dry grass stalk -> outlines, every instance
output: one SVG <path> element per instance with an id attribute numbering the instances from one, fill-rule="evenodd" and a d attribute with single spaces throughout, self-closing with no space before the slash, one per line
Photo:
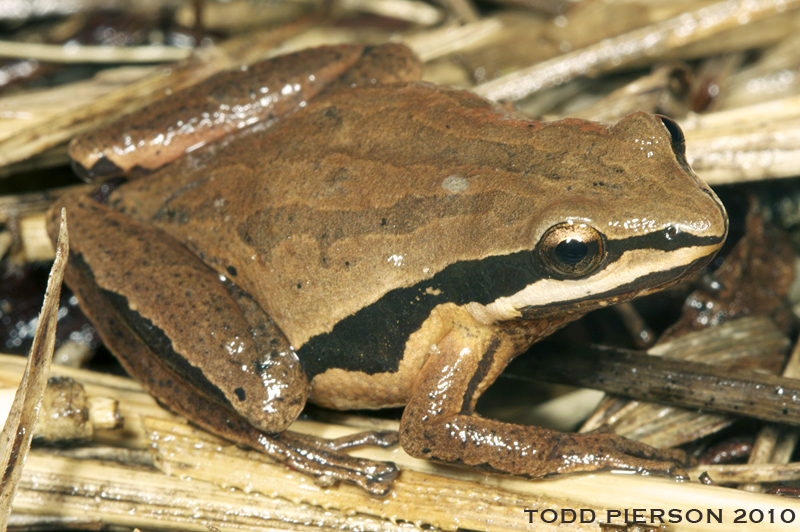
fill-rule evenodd
<path id="1" fill-rule="evenodd" d="M 444 13 L 439 9 L 425 2 L 410 0 L 341 0 L 334 5 L 338 10 L 348 10 L 364 12 L 398 19 L 426 26 L 437 24 L 444 18 Z M 479 18 L 472 9 L 470 20 L 464 19 L 465 21 L 473 22 Z"/>
<path id="2" fill-rule="evenodd" d="M 27 217 L 36 217 L 45 213 L 55 199 L 66 193 L 76 192 L 84 192 L 88 193 L 96 187 L 89 185 L 77 185 L 79 186 L 67 187 L 40 192 L 36 192 L 15 196 L 11 195 L 0 197 L 0 223 L 10 225 L 16 223 L 21 219 Z"/>
<path id="3" fill-rule="evenodd" d="M 71 164 L 67 153 L 67 146 L 64 144 L 43 152 L 39 155 L 23 161 L 0 167 L 0 179 L 22 173 Z"/>
<path id="4" fill-rule="evenodd" d="M 20 161 L 68 141 L 77 134 L 140 108 L 170 91 L 176 91 L 194 84 L 221 70 L 248 64 L 275 48 L 276 44 L 295 34 L 310 23 L 312 19 L 303 19 L 270 32 L 262 32 L 257 35 L 231 39 L 219 47 L 199 51 L 180 63 L 169 68 L 162 68 L 138 82 L 122 87 L 66 113 L 60 114 L 43 123 L 32 124 L 17 132 L 14 136 L 0 141 L 0 166 Z"/>
<path id="5" fill-rule="evenodd" d="M 140 67 L 122 67 L 100 72 L 90 80 L 7 96 L 0 100 L 0 141 L 5 141 L 31 128 L 38 127 L 65 114 L 69 114 L 117 90 L 123 90 L 127 86 L 138 82 L 157 71 L 156 67 Z M 65 156 L 66 151 L 62 150 Z"/>
<path id="6" fill-rule="evenodd" d="M 783 427 L 779 425 L 768 424 L 760 430 L 748 461 L 749 465 L 766 464 L 784 464 L 788 463 L 796 445 L 800 431 L 797 427 Z M 800 377 L 800 341 L 795 346 L 791 355 L 782 373 L 783 376 L 796 379 Z M 744 484 L 739 488 L 750 491 L 765 491 L 761 485 L 755 484 Z"/>
<path id="7" fill-rule="evenodd" d="M 218 520 L 225 514 L 238 526 L 262 530 L 276 529 L 279 522 L 291 523 L 290 529 L 310 522 L 353 530 L 377 521 L 359 521 L 351 512 L 399 520 L 435 523 L 448 530 L 458 527 L 498 530 L 550 530 L 542 522 L 527 523 L 523 509 L 591 508 L 604 517 L 605 509 L 643 508 L 722 508 L 731 515 L 734 508 L 769 510 L 791 508 L 800 515 L 800 502 L 704 485 L 629 475 L 599 474 L 566 477 L 536 482 L 448 467 L 410 458 L 400 449 L 363 449 L 355 453 L 365 458 L 396 461 L 404 471 L 389 499 L 374 499 L 348 484 L 322 489 L 312 479 L 275 464 L 258 453 L 245 451 L 189 426 L 158 407 L 132 380 L 54 366 L 53 373 L 68 374 L 86 386 L 87 392 L 119 397 L 129 436 L 121 445 L 143 448 L 154 442 L 159 466 L 177 477 L 165 478 L 162 474 L 113 464 L 89 462 L 35 453 L 24 472 L 23 487 L 13 509 L 19 514 L 68 519 L 84 518 L 115 525 L 200 530 L 205 523 L 220 528 Z M 299 421 L 291 429 L 331 438 L 354 432 L 352 428 L 332 424 Z M 757 474 L 761 478 L 795 478 L 798 469 L 745 470 L 740 465 L 739 477 Z M 0 356 L 0 384 L 18 378 L 22 365 Z M 711 529 L 701 524 L 684 526 L 678 530 L 736 530 L 717 525 Z M 348 416 L 352 424 L 374 429 L 371 424 Z M 580 530 L 579 526 L 565 525 L 560 530 Z M 246 494 L 213 485 L 243 489 Z M 149 436 L 143 436 L 142 422 L 146 425 Z M 770 530 L 756 525 L 747 530 Z M 201 514 L 194 513 L 192 508 L 204 508 Z M 329 510 L 320 514 L 317 505 Z"/>
<path id="8" fill-rule="evenodd" d="M 409 465 L 418 461 L 409 457 L 400 449 L 382 452 L 376 449 L 367 449 L 355 454 L 374 456 L 378 459 L 395 458 L 404 468 L 394 485 L 390 497 L 381 499 L 367 496 L 357 487 L 341 484 L 331 488 L 318 486 L 308 477 L 274 463 L 259 453 L 244 451 L 201 432 L 166 421 L 146 419 L 145 423 L 155 445 L 158 467 L 172 475 L 188 475 L 195 479 L 267 495 L 328 508 L 344 509 L 389 520 L 400 520 L 450 530 L 458 528 L 506 531 L 517 530 L 524 519 L 523 508 L 554 508 L 569 507 L 571 501 L 536 494 L 508 491 L 497 486 L 483 485 L 469 480 L 448 478 L 412 470 Z M 345 434 L 354 432 L 326 426 L 322 432 Z M 426 461 L 416 467 L 431 470 Z M 542 523 L 531 530 L 546 529 Z M 579 528 L 566 526 L 565 530 L 575 530 Z M 484 475 L 468 475 L 467 479 Z"/>
<path id="9" fill-rule="evenodd" d="M 564 477 L 537 482 L 492 475 L 484 475 L 409 458 L 402 450 L 367 449 L 353 454 L 372 459 L 392 459 L 404 469 L 390 501 L 382 502 L 365 498 L 358 492 L 351 500 L 347 492 L 355 489 L 345 485 L 332 489 L 320 488 L 307 478 L 277 470 L 277 479 L 271 474 L 257 474 L 258 468 L 271 467 L 258 455 L 231 448 L 218 449 L 213 441 L 195 431 L 191 433 L 162 421 L 151 423 L 147 420 L 148 426 L 167 435 L 164 449 L 157 443 L 158 461 L 173 474 L 185 473 L 193 477 L 257 492 L 279 494 L 284 497 L 300 496 L 305 501 L 324 506 L 345 504 L 359 512 L 391 515 L 405 499 L 405 490 L 414 487 L 410 493 L 424 491 L 426 498 L 445 511 L 428 510 L 425 501 L 414 502 L 422 507 L 407 506 L 396 518 L 407 519 L 420 509 L 425 523 L 436 522 L 445 529 L 448 516 L 457 518 L 459 527 L 498 530 L 518 530 L 522 524 L 511 508 L 505 506 L 505 494 L 514 493 L 518 500 L 513 504 L 518 512 L 524 508 L 558 507 L 564 504 L 569 508 L 617 509 L 634 507 L 643 508 L 723 508 L 731 514 L 734 508 L 758 508 L 765 512 L 771 508 L 800 510 L 800 502 L 788 501 L 693 483 L 677 483 L 669 480 L 627 475 L 601 474 Z M 478 505 L 492 485 L 501 488 L 494 495 L 498 499 L 479 509 L 486 520 L 484 526 L 468 525 L 475 516 L 469 512 L 470 505 Z M 409 474 L 411 470 L 451 478 L 453 482 L 440 484 L 417 474 Z M 710 530 L 701 524 L 681 526 L 680 530 Z M 297 482 L 297 490 L 282 491 Z M 529 529 L 536 530 L 536 522 L 524 525 Z M 540 502 L 534 503 L 528 497 L 536 497 Z M 500 515 L 493 514 L 496 508 L 501 508 Z M 338 431 L 329 431 L 328 436 L 336 435 Z M 503 525 L 510 520 L 510 529 Z M 726 530 L 722 527 L 713 530 Z"/>
<path id="10" fill-rule="evenodd" d="M 685 98 L 689 83 L 690 73 L 684 65 L 676 64 L 668 64 L 656 68 L 648 75 L 641 77 L 619 89 L 612 92 L 588 107 L 581 108 L 576 111 L 567 113 L 570 117 L 585 118 L 591 120 L 612 124 L 631 113 L 637 111 L 642 111 L 665 114 L 669 116 L 680 116 L 685 114 Z M 557 118 L 566 118 L 565 115 Z"/>
<path id="11" fill-rule="evenodd" d="M 56 260 L 53 265 L 38 324 L 30 354 L 15 397 L 0 436 L 0 469 L 3 481 L 0 487 L 0 531 L 6 531 L 11 508 L 30 446 L 44 390 L 46 386 L 55 340 L 55 331 L 60 292 L 69 250 L 69 242 L 65 215 L 62 211 L 57 248 Z"/>
<path id="12" fill-rule="evenodd" d="M 58 63 L 158 63 L 178 61 L 187 58 L 191 53 L 192 49 L 180 48 L 168 46 L 151 46 L 129 47 L 76 45 L 70 46 L 35 43 L 22 43 L 10 41 L 0 41 L 0 57 L 11 58 L 25 58 Z"/>
<path id="13" fill-rule="evenodd" d="M 263 28 L 294 19 L 320 5 L 322 0 L 301 0 L 273 2 L 254 2 L 250 0 L 233 0 L 222 2 L 205 2 L 203 6 L 203 27 L 210 30 L 229 32 L 239 32 L 258 27 Z M 175 21 L 183 27 L 190 28 L 195 27 L 195 5 L 191 2 L 184 1 L 175 13 Z"/>
<path id="14" fill-rule="evenodd" d="M 456 24 L 448 24 L 412 35 L 402 37 L 402 41 L 412 49 L 425 63 L 471 47 L 476 47 L 486 43 L 503 31 L 503 24 L 496 18 L 487 17 L 473 23 L 460 25 Z"/>
<path id="15" fill-rule="evenodd" d="M 401 531 L 408 528 L 387 521 L 346 512 L 293 503 L 284 499 L 265 497 L 219 487 L 207 482 L 178 477 L 167 477 L 162 472 L 110 463 L 80 460 L 33 452 L 25 470 L 22 485 L 14 505 L 15 514 L 41 526 L 42 522 L 71 523 L 100 523 L 114 527 L 205 532 L 209 530 L 276 531 L 348 530 Z"/>
<path id="16" fill-rule="evenodd" d="M 715 465 L 708 465 L 697 468 L 689 474 L 696 475 L 705 472 L 718 484 L 754 484 L 784 482 L 800 480 L 800 462 L 782 465 L 773 464 Z"/>
<path id="17" fill-rule="evenodd" d="M 131 379 L 100 373 L 61 366 L 53 365 L 50 371 L 51 376 L 72 378 L 84 386 L 87 396 L 87 401 L 93 406 L 106 401 L 116 401 L 119 414 L 108 414 L 113 418 L 106 421 L 97 420 L 92 441 L 102 444 L 138 449 L 145 449 L 149 445 L 140 419 L 145 416 L 173 419 L 177 417 L 155 404 L 155 400 L 143 391 L 140 385 Z M 9 355 L 0 355 L 0 388 L 16 387 L 24 369 L 25 359 Z M 112 429 L 103 428 L 104 425 L 116 425 L 117 416 L 122 417 L 122 428 Z M 108 407 L 101 404 L 97 413 L 111 412 Z"/>
<path id="18" fill-rule="evenodd" d="M 45 2 L 26 0 L 4 0 L 0 5 L 0 20 L 20 20 L 29 18 L 71 14 L 78 11 L 115 10 L 144 13 L 154 13 L 166 8 L 175 8 L 185 0 L 81 0 L 77 2 L 73 0 L 54 0 Z"/>
<path id="19" fill-rule="evenodd" d="M 458 19 L 465 23 L 472 23 L 477 21 L 480 17 L 476 9 L 470 0 L 441 0 L 441 3 L 445 5 L 450 13 Z"/>
<path id="20" fill-rule="evenodd" d="M 722 31 L 739 26 L 742 20 L 751 21 L 800 7 L 800 1 L 792 0 L 777 2 L 773 0 L 756 0 L 751 2 L 737 1 L 723 1 L 671 19 L 605 40 L 599 43 L 567 53 L 555 58 L 477 86 L 474 91 L 484 97 L 494 100 L 518 100 L 540 90 L 562 84 L 580 75 L 596 75 L 675 48 L 706 39 Z"/>
<path id="21" fill-rule="evenodd" d="M 37 421 L 34 431 L 34 436 L 37 440 L 55 444 L 91 440 L 95 430 L 100 429 L 110 430 L 122 427 L 122 421 L 117 402 L 111 398 L 96 396 L 89 397 L 82 386 L 73 380 L 65 377 L 51 377 L 44 391 Z M 0 423 L 5 421 L 5 415 L 10 411 L 14 396 L 12 388 L 0 388 Z"/>
<path id="22" fill-rule="evenodd" d="M 680 121 L 685 133 L 687 145 L 687 158 L 695 171 L 710 185 L 729 184 L 737 182 L 796 176 L 800 163 L 800 96 L 791 96 L 786 98 L 702 115 L 693 114 Z"/>
<path id="23" fill-rule="evenodd" d="M 756 62 L 731 76 L 727 89 L 721 93 L 721 97 L 717 109 L 735 108 L 796 95 L 800 92 L 800 58 L 796 52 L 800 46 L 800 38 L 795 31 L 795 36 L 788 37 L 781 42 L 765 50 Z"/>
<path id="24" fill-rule="evenodd" d="M 42 261 L 51 260 L 54 256 L 54 250 L 46 231 L 44 215 L 38 215 L 21 219 L 19 224 L 20 232 L 26 259 L 30 261 Z"/>

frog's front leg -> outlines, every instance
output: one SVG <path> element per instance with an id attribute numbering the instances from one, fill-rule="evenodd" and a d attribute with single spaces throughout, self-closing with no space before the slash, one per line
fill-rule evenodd
<path id="1" fill-rule="evenodd" d="M 510 424 L 480 417 L 474 411 L 478 398 L 493 382 L 511 359 L 547 331 L 549 325 L 541 322 L 484 325 L 475 321 L 467 311 L 454 306 L 442 311 L 450 315 L 451 327 L 436 345 L 415 382 L 410 400 L 405 409 L 401 423 L 400 440 L 403 447 L 412 456 L 437 460 L 534 478 L 557 474 L 616 469 L 622 469 L 675 474 L 675 463 L 685 461 L 685 454 L 676 450 L 661 450 L 612 434 L 603 433 L 581 434 L 566 434 L 539 427 Z"/>
<path id="2" fill-rule="evenodd" d="M 342 480 L 355 483 L 373 494 L 384 494 L 397 472 L 395 465 L 357 459 L 332 451 L 342 443 L 329 444 L 286 432 L 278 434 L 296 419 L 307 399 L 308 381 L 305 372 L 285 338 L 255 302 L 239 290 L 220 282 L 219 276 L 186 249 L 161 231 L 138 223 L 84 196 L 65 197 L 51 211 L 50 227 L 62 206 L 69 210 L 73 252 L 66 277 L 89 318 L 94 322 L 107 346 L 145 389 L 169 408 L 219 436 L 264 452 L 297 470 L 331 481 Z"/>

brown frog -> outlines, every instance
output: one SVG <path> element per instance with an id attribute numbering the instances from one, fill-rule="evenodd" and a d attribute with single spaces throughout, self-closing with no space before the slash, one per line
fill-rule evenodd
<path id="1" fill-rule="evenodd" d="M 357 460 L 335 452 L 352 444 L 388 440 L 375 435 L 330 443 L 284 432 L 308 400 L 331 409 L 376 408 L 405 405 L 399 437 L 404 449 L 414 456 L 529 477 L 609 469 L 667 472 L 683 456 L 677 451 L 659 450 L 610 434 L 566 434 L 482 418 L 473 411 L 477 400 L 510 360 L 553 331 L 588 311 L 654 292 L 687 278 L 708 263 L 726 238 L 727 218 L 722 204 L 685 162 L 682 132 L 671 120 L 636 112 L 612 127 L 576 119 L 544 123 L 514 117 L 467 91 L 416 82 L 420 65 L 402 45 L 379 47 L 339 46 L 306 51 L 249 68 L 279 81 L 242 84 L 239 71 L 210 80 L 211 97 L 201 88 L 176 94 L 143 114 L 72 144 L 76 167 L 86 173 L 111 173 L 138 167 L 161 170 L 118 187 L 105 206 L 84 197 L 66 197 L 51 212 L 67 206 L 73 249 L 67 280 L 115 356 L 155 397 L 194 422 L 229 439 L 263 451 L 318 477 L 349 480 L 376 494 L 386 493 L 396 472 L 394 465 Z M 187 153 L 204 117 L 226 136 Z M 215 122 L 214 117 L 249 103 L 259 108 L 258 118 Z M 163 144 L 193 114 L 199 116 L 179 150 Z M 318 75 L 320 56 L 333 61 L 327 86 L 316 86 Z M 277 93 L 287 97 L 280 113 L 261 96 Z M 233 85 L 239 104 L 220 96 L 224 84 Z M 315 98 L 296 95 L 310 79 Z"/>

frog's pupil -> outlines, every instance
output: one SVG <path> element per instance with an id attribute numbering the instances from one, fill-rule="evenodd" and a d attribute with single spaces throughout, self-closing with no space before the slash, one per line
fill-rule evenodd
<path id="1" fill-rule="evenodd" d="M 558 260 L 565 265 L 571 268 L 573 268 L 586 258 L 588 251 L 588 247 L 585 243 L 575 239 L 568 239 L 559 243 L 555 249 L 555 255 Z"/>

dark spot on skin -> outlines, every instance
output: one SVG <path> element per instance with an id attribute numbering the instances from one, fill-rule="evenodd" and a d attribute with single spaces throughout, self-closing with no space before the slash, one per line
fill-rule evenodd
<path id="1" fill-rule="evenodd" d="M 302 284 L 300 283 L 299 283 L 295 286 L 297 286 L 297 289 L 301 289 L 302 288 Z"/>
<path id="2" fill-rule="evenodd" d="M 233 276 L 237 276 L 237 270 L 232 266 L 228 266 L 226 269 L 229 275 Z"/>
<path id="3" fill-rule="evenodd" d="M 187 111 L 187 110 L 186 106 L 182 106 L 179 108 L 179 112 L 182 113 L 186 113 Z"/>
<path id="4" fill-rule="evenodd" d="M 345 264 L 346 267 L 349 267 L 350 265 L 349 261 L 346 261 Z"/>
<path id="5" fill-rule="evenodd" d="M 446 127 L 445 125 L 446 129 L 450 129 L 450 125 L 446 125 Z"/>
<path id="6" fill-rule="evenodd" d="M 431 452 L 431 450 L 427 448 L 423 448 L 422 450 L 422 454 L 423 453 L 427 454 Z"/>
<path id="7" fill-rule="evenodd" d="M 382 218 L 381 221 L 381 226 L 386 226 L 387 222 L 386 218 Z"/>
<path id="8" fill-rule="evenodd" d="M 246 394 L 244 389 L 240 387 L 239 387 L 234 390 L 234 392 L 240 401 L 244 401 L 246 397 Z"/>
<path id="9" fill-rule="evenodd" d="M 338 112 L 338 108 L 334 106 L 329 108 L 328 108 L 324 115 L 327 117 L 336 117 L 336 116 Z"/>

